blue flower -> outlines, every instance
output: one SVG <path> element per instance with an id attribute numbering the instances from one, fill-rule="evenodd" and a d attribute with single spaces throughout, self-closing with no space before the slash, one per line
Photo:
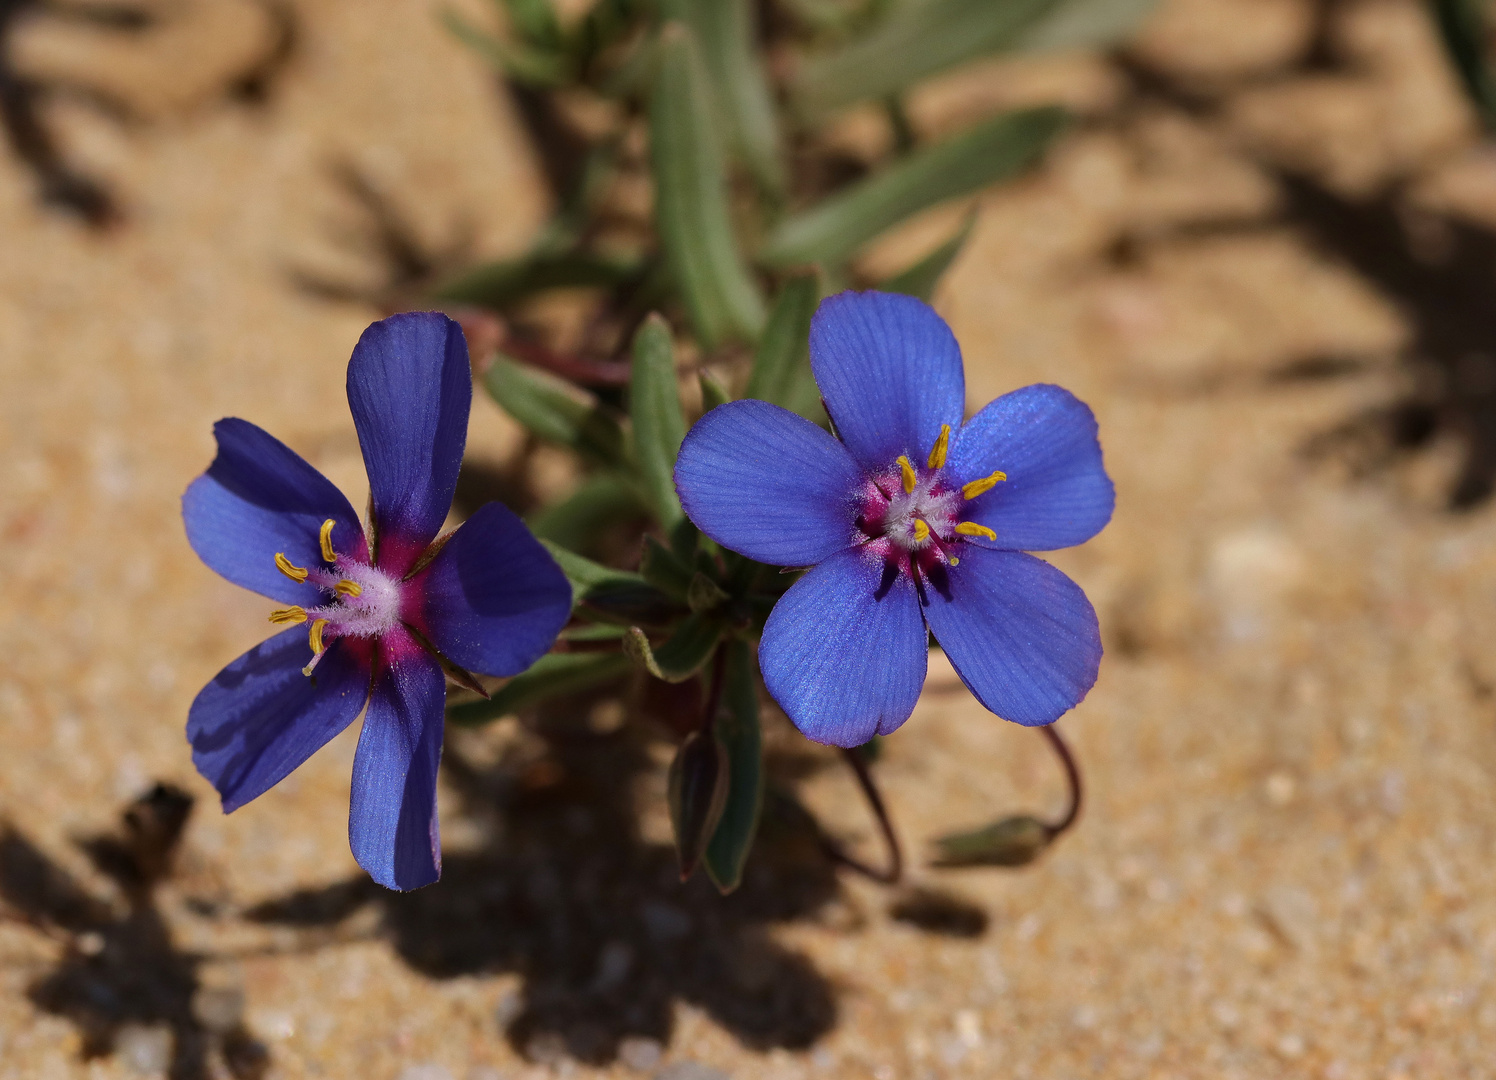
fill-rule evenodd
<path id="1" fill-rule="evenodd" d="M 978 701 L 1002 718 L 1026 725 L 1048 725 L 1083 699 L 1096 679 L 1102 649 L 1095 612 L 1077 584 L 1027 551 L 1060 549 L 1086 541 L 1108 522 L 1114 506 L 1114 489 L 1103 467 L 1095 419 L 1087 406 L 1059 386 L 1033 385 L 997 398 L 964 424 L 964 375 L 959 347 L 945 321 L 912 296 L 846 291 L 822 302 L 811 325 L 810 348 L 813 372 L 840 440 L 782 408 L 757 400 L 732 401 L 709 412 L 689 431 L 676 464 L 675 481 L 685 512 L 704 533 L 728 549 L 764 563 L 810 568 L 775 605 L 761 638 L 760 661 L 767 688 L 799 729 L 813 740 L 849 748 L 896 729 L 909 717 L 926 676 L 929 630 Z"/>
<path id="2" fill-rule="evenodd" d="M 464 448 L 472 390 L 466 345 L 458 325 L 438 313 L 397 315 L 368 327 L 353 351 L 346 388 L 370 483 L 370 524 L 367 534 L 346 498 L 305 460 L 257 426 L 236 418 L 216 423 L 217 457 L 183 496 L 187 538 L 201 559 L 224 578 L 280 603 L 269 621 L 291 627 L 244 654 L 220 672 L 192 702 L 187 727 L 195 765 L 220 793 L 225 813 L 240 807 L 275 785 L 368 708 L 355 756 L 349 828 L 352 851 L 362 868 L 388 888 L 408 889 L 431 883 L 441 874 L 435 786 L 442 744 L 447 670 L 502 676 L 517 674 L 548 650 L 570 614 L 571 589 L 556 563 L 513 513 L 496 502 L 482 507 L 454 532 L 433 544 L 451 505 Z"/>

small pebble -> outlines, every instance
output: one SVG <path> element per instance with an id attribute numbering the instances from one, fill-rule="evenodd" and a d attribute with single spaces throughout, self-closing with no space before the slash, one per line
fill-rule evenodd
<path id="1" fill-rule="evenodd" d="M 618 1053 L 619 1060 L 628 1068 L 643 1072 L 651 1070 L 658 1066 L 663 1054 L 663 1046 L 657 1039 L 640 1036 L 629 1036 L 620 1043 Z"/>
<path id="2" fill-rule="evenodd" d="M 125 1025 L 117 1034 L 115 1044 L 116 1051 L 122 1061 L 135 1072 L 150 1076 L 164 1076 L 170 1064 L 173 1039 L 170 1029 L 164 1025 Z"/>

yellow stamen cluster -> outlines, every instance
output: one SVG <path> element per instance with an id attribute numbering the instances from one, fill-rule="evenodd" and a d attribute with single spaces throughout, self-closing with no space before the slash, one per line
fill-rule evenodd
<path id="1" fill-rule="evenodd" d="M 305 622 L 308 616 L 306 610 L 298 605 L 274 610 L 268 618 L 271 623 L 277 625 L 295 625 Z"/>
<path id="2" fill-rule="evenodd" d="M 275 564 L 278 570 L 295 582 L 304 584 L 310 571 L 295 565 L 282 553 L 276 553 L 275 558 Z"/>
<path id="3" fill-rule="evenodd" d="M 916 474 L 908 457 L 901 454 L 896 460 L 901 469 L 903 490 L 906 494 L 913 492 L 918 482 Z"/>
<path id="4" fill-rule="evenodd" d="M 326 519 L 322 525 L 320 531 L 320 546 L 323 559 L 328 562 L 333 562 L 337 559 L 331 543 L 331 535 L 336 522 L 332 519 Z"/>
<path id="5" fill-rule="evenodd" d="M 362 586 L 356 582 L 348 579 L 342 579 L 335 586 L 335 591 L 339 596 L 348 597 L 357 597 L 361 595 L 363 591 Z"/>
<path id="6" fill-rule="evenodd" d="M 943 468 L 947 458 L 950 430 L 950 425 L 943 424 L 937 440 L 928 458 L 928 467 L 933 470 Z"/>
<path id="7" fill-rule="evenodd" d="M 956 525 L 954 531 L 958 534 L 975 537 L 979 536 L 989 540 L 996 540 L 996 533 L 990 528 L 974 522 L 966 521 Z"/>
<path id="8" fill-rule="evenodd" d="M 991 489 L 998 483 L 1007 480 L 1007 474 L 999 470 L 986 477 L 971 481 L 962 486 L 962 493 L 965 499 L 970 500 L 975 498 Z"/>

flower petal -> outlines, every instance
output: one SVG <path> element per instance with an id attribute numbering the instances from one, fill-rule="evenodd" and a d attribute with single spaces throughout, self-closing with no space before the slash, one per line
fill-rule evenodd
<path id="1" fill-rule="evenodd" d="M 689 431 L 679 453 L 674 473 L 676 487 L 687 515 L 703 532 L 722 545 L 752 559 L 774 565 L 802 566 L 816 563 L 856 541 L 854 499 L 863 478 L 848 452 L 838 441 L 808 420 L 768 402 L 749 399 L 727 403 L 708 412 Z"/>
<path id="2" fill-rule="evenodd" d="M 815 741 L 845 747 L 859 746 L 876 734 L 889 734 L 909 718 L 924 681 L 928 658 L 927 637 L 914 586 L 904 573 L 886 580 L 884 559 L 860 549 L 840 551 L 808 572 L 782 596 L 767 620 L 758 656 L 768 690 L 803 734 Z"/>
<path id="3" fill-rule="evenodd" d="M 427 568 L 414 579 L 415 593 L 420 599 L 415 624 L 446 657 L 470 671 L 497 677 L 518 674 L 549 649 L 571 614 L 572 590 L 561 568 L 518 518 L 501 503 L 489 503 L 479 509 L 450 537 Z"/>
<path id="4" fill-rule="evenodd" d="M 1113 485 L 1104 468 L 1095 417 L 1088 406 L 1059 386 L 1039 384 L 1018 389 L 989 403 L 952 437 L 947 466 L 962 484 L 1003 470 L 1008 478 L 972 502 L 968 519 L 991 528 L 997 534 L 996 547 L 1008 550 L 1052 550 L 1080 544 L 1095 535 L 1110 520 L 1115 500 Z"/>
<path id="5" fill-rule="evenodd" d="M 912 296 L 874 292 L 844 292 L 823 300 L 811 322 L 810 347 L 812 369 L 827 409 L 841 440 L 864 470 L 886 470 L 904 453 L 922 465 L 946 423 L 955 431 L 964 417 L 964 376 L 960 349 L 947 323 L 926 304 Z"/>
<path id="6" fill-rule="evenodd" d="M 467 347 L 459 325 L 436 311 L 400 314 L 372 324 L 361 337 L 352 354 L 346 379 L 349 401 L 369 477 L 379 567 L 397 576 L 406 572 L 440 530 L 451 505 L 465 443 L 472 391 Z"/>
<path id="7" fill-rule="evenodd" d="M 959 566 L 949 571 L 949 590 L 926 589 L 925 619 L 962 680 L 983 705 L 1003 719 L 1030 726 L 1050 724 L 1082 700 L 1096 680 L 1102 649 L 1096 615 L 1084 592 L 1063 573 L 1038 558 L 1019 552 L 991 550 L 965 543 L 961 549 Z"/>
<path id="8" fill-rule="evenodd" d="M 370 673 L 367 651 L 342 640 L 332 642 L 310 678 L 300 670 L 313 658 L 305 627 L 293 627 L 269 639 L 234 660 L 203 688 L 191 705 L 186 729 L 196 768 L 220 792 L 224 813 L 233 811 L 274 786 L 355 719 L 368 697 Z"/>
<path id="9" fill-rule="evenodd" d="M 388 888 L 404 891 L 429 884 L 439 878 L 441 859 L 436 808 L 436 780 L 442 746 L 445 703 L 445 679 L 438 662 L 397 629 L 380 642 L 387 661 L 376 674 L 354 762 L 350 818 L 350 844 L 357 862 L 375 881 Z"/>
<path id="10" fill-rule="evenodd" d="M 296 583 L 276 569 L 275 555 L 282 552 L 295 565 L 308 568 L 321 565 L 319 527 L 329 518 L 335 521 L 332 539 L 337 551 L 364 552 L 363 531 L 346 497 L 327 479 L 291 449 L 252 423 L 227 417 L 213 426 L 219 452 L 206 472 L 189 486 L 181 502 L 188 541 L 205 564 L 229 581 L 283 603 L 311 606 L 321 603 L 322 593 L 312 585 Z"/>

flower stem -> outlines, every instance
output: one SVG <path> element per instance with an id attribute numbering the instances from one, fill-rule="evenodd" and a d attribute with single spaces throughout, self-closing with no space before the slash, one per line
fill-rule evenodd
<path id="1" fill-rule="evenodd" d="M 873 779 L 866 758 L 855 749 L 842 749 L 843 759 L 851 766 L 876 820 L 888 853 L 888 864 L 886 870 L 879 870 L 848 854 L 840 844 L 828 836 L 822 836 L 823 849 L 833 861 L 882 884 L 896 884 L 901 880 L 903 865 L 902 852 L 883 799 Z"/>
<path id="2" fill-rule="evenodd" d="M 1069 806 L 1064 816 L 1058 822 L 1047 824 L 1051 840 L 1057 837 L 1071 827 L 1077 819 L 1083 803 L 1083 785 L 1078 764 L 1067 744 L 1059 733 L 1055 724 L 1050 724 L 1040 729 L 1061 762 L 1065 772 L 1070 796 Z"/>

